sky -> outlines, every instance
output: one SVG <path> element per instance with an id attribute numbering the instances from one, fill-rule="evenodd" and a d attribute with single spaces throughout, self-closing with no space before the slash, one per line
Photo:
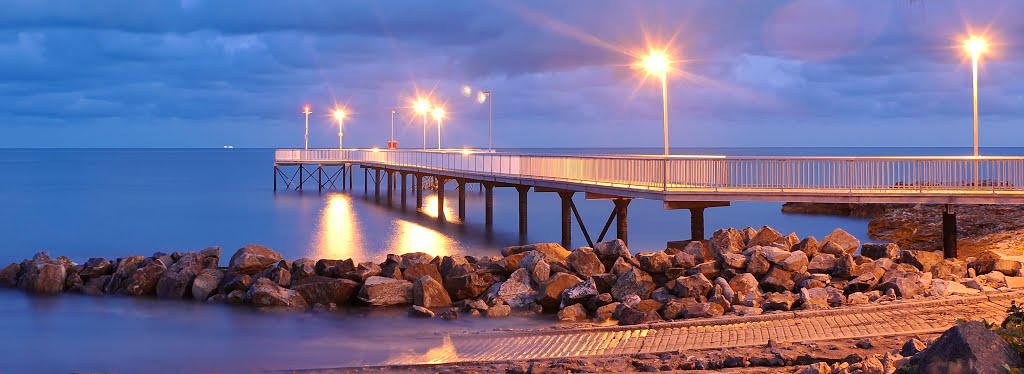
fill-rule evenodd
<path id="1" fill-rule="evenodd" d="M 442 124 L 444 147 L 486 147 L 489 105 L 491 109 L 494 147 L 660 147 L 663 141 L 661 82 L 634 67 L 637 57 L 650 47 L 669 49 L 676 60 L 667 81 L 670 142 L 673 147 L 970 146 L 972 141 L 971 64 L 959 46 L 967 33 L 986 34 L 992 46 L 979 65 L 981 146 L 1020 146 L 1024 133 L 1024 66 L 1021 62 L 1024 33 L 1024 0 L 929 0 L 847 1 L 834 0 L 636 1 L 430 1 L 78 0 L 7 0 L 0 15 L 0 147 L 303 147 L 303 104 L 310 104 L 310 147 L 338 147 L 338 127 L 329 114 L 336 107 L 346 107 L 344 147 L 383 147 L 391 135 L 391 114 L 394 109 L 394 135 L 402 147 L 421 147 L 424 121 L 409 108 L 418 93 L 444 105 L 448 113 Z M 426 127 L 428 145 L 437 146 L 437 127 L 433 121 Z M 477 93 L 491 91 L 491 103 L 477 103 Z"/>

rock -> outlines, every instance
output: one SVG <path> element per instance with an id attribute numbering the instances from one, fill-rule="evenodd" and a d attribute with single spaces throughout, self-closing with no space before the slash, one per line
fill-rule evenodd
<path id="1" fill-rule="evenodd" d="M 965 261 L 957 259 L 943 259 L 942 261 L 934 265 L 931 271 L 934 278 L 946 280 L 959 281 L 967 276 L 967 264 Z"/>
<path id="2" fill-rule="evenodd" d="M 221 250 L 220 246 L 213 246 L 202 249 L 199 253 L 200 261 L 204 268 L 216 268 L 219 266 L 219 262 L 221 255 Z"/>
<path id="3" fill-rule="evenodd" d="M 911 338 L 905 342 L 900 351 L 900 355 L 907 357 L 911 357 L 924 350 L 927 348 L 927 345 L 923 342 L 915 338 Z"/>
<path id="4" fill-rule="evenodd" d="M 158 282 L 162 275 L 166 270 L 162 262 L 154 261 L 153 262 L 137 270 L 124 280 L 120 291 L 124 294 L 134 296 L 155 295 Z"/>
<path id="5" fill-rule="evenodd" d="M 894 273 L 899 273 L 899 275 L 890 277 L 882 284 L 878 288 L 884 292 L 890 289 L 894 290 L 896 295 L 905 299 L 924 294 L 931 287 L 932 279 L 932 273 L 906 273 L 893 270 Z"/>
<path id="6" fill-rule="evenodd" d="M 663 305 L 661 312 L 664 319 L 669 320 L 685 318 L 685 314 L 684 313 L 687 307 L 697 303 L 696 299 L 687 297 L 688 298 L 680 298 L 669 301 Z"/>
<path id="7" fill-rule="evenodd" d="M 291 271 L 292 281 L 295 281 L 317 275 L 315 268 L 316 263 L 312 260 L 308 258 L 300 258 L 292 263 L 292 267 Z"/>
<path id="8" fill-rule="evenodd" d="M 610 304 L 615 303 L 613 297 L 608 293 L 601 293 L 586 300 L 584 306 L 589 310 L 595 311 L 601 307 Z"/>
<path id="9" fill-rule="evenodd" d="M 432 277 L 428 275 L 424 275 L 413 283 L 413 301 L 414 305 L 429 308 L 436 308 L 447 307 L 451 305 L 452 301 L 444 287 Z"/>
<path id="10" fill-rule="evenodd" d="M 847 283 L 845 289 L 846 293 L 862 292 L 866 292 L 872 290 L 878 283 L 878 278 L 875 277 L 873 273 L 864 273 Z"/>
<path id="11" fill-rule="evenodd" d="M 809 262 L 807 257 L 805 253 L 801 251 L 795 251 L 779 264 L 784 269 L 791 272 L 799 273 L 806 272 L 808 267 Z"/>
<path id="12" fill-rule="evenodd" d="M 461 255 L 453 255 L 449 256 L 443 256 L 439 265 L 438 269 L 443 279 L 449 277 L 449 273 L 455 268 L 462 265 L 468 265 L 469 263 L 466 257 Z"/>
<path id="13" fill-rule="evenodd" d="M 809 289 L 805 288 L 800 290 L 800 302 L 801 304 L 800 309 L 809 310 L 818 310 L 829 309 L 830 304 L 829 301 L 830 293 L 824 289 L 826 288 L 815 288 Z"/>
<path id="14" fill-rule="evenodd" d="M 534 302 L 536 291 L 532 286 L 529 273 L 526 269 L 518 269 L 504 282 L 495 284 L 498 285 L 496 296 L 501 298 L 513 308 L 520 309 L 524 309 Z M 556 293 L 555 297 L 559 296 Z"/>
<path id="15" fill-rule="evenodd" d="M 413 284 L 409 281 L 377 276 L 368 278 L 359 291 L 358 299 L 375 306 L 381 306 L 405 304 L 411 304 L 413 300 L 412 290 Z"/>
<path id="16" fill-rule="evenodd" d="M 675 295 L 681 297 L 689 297 L 697 299 L 703 299 L 709 294 L 714 286 L 702 273 L 689 276 L 676 278 L 672 290 Z"/>
<path id="17" fill-rule="evenodd" d="M 588 319 L 587 311 L 581 304 L 574 304 L 560 310 L 557 314 L 558 320 L 565 322 L 570 322 L 583 321 Z"/>
<path id="18" fill-rule="evenodd" d="M 597 274 L 605 273 L 605 267 L 593 249 L 586 247 L 576 248 L 567 258 L 568 267 L 578 274 L 582 278 L 588 278 Z"/>
<path id="19" fill-rule="evenodd" d="M 723 266 L 725 266 L 734 269 L 745 269 L 747 264 L 747 257 L 741 254 L 728 253 L 723 256 Z"/>
<path id="20" fill-rule="evenodd" d="M 765 256 L 762 247 L 756 247 L 756 248 L 748 261 L 746 269 L 748 273 L 749 273 L 756 277 L 764 276 L 770 269 L 771 264 Z"/>
<path id="21" fill-rule="evenodd" d="M 193 281 L 191 288 L 191 294 L 193 298 L 198 301 L 205 301 L 211 296 L 215 294 L 224 276 L 224 272 L 216 268 L 207 268 L 200 271 Z"/>
<path id="22" fill-rule="evenodd" d="M 492 285 L 496 282 L 492 274 L 483 272 L 475 272 L 446 279 L 444 283 L 445 288 L 448 292 L 449 296 L 454 300 L 459 300 L 470 299 L 478 297 Z"/>
<path id="23" fill-rule="evenodd" d="M 741 233 L 734 229 L 731 228 L 727 229 L 721 229 L 714 232 L 709 242 L 709 249 L 714 258 L 720 260 L 724 258 L 724 255 L 729 253 L 738 254 L 742 252 L 745 247 L 744 239 Z M 707 262 L 709 259 L 705 259 Z"/>
<path id="24" fill-rule="evenodd" d="M 760 292 L 759 285 L 756 279 L 752 274 L 746 273 L 742 273 L 733 278 L 729 283 L 730 288 L 734 291 L 737 296 L 741 295 L 745 295 L 751 292 Z"/>
<path id="25" fill-rule="evenodd" d="M 858 265 L 853 256 L 848 253 L 837 259 L 832 269 L 831 273 L 833 277 L 841 280 L 845 280 L 860 275 L 857 269 Z"/>
<path id="26" fill-rule="evenodd" d="M 592 277 L 599 292 L 604 293 L 610 293 L 611 288 L 613 287 L 618 278 L 616 274 L 610 273 L 603 273 L 592 276 Z"/>
<path id="27" fill-rule="evenodd" d="M 618 276 L 635 267 L 624 257 L 619 257 L 621 258 L 617 258 L 610 268 L 612 273 Z"/>
<path id="28" fill-rule="evenodd" d="M 974 268 L 977 274 L 984 274 L 996 271 L 1000 272 L 1008 276 L 1015 276 L 1019 274 L 1022 266 L 1020 261 L 1014 260 L 995 252 L 991 250 L 987 250 L 980 253 L 975 259 L 972 264 L 972 268 Z"/>
<path id="29" fill-rule="evenodd" d="M 782 234 L 768 226 L 764 226 L 757 231 L 757 232 L 746 244 L 746 246 L 769 246 L 782 238 Z"/>
<path id="30" fill-rule="evenodd" d="M 497 318 L 509 316 L 511 312 L 511 307 L 508 305 L 502 304 L 500 305 L 493 306 L 486 310 L 486 316 L 489 318 Z"/>
<path id="31" fill-rule="evenodd" d="M 90 279 L 105 275 L 109 275 L 113 273 L 113 266 L 108 260 L 101 258 L 90 258 L 83 266 L 78 275 L 81 276 L 84 281 L 88 281 Z"/>
<path id="32" fill-rule="evenodd" d="M 230 273 L 226 273 L 223 278 L 219 287 L 219 293 L 228 294 L 236 290 L 247 292 L 253 282 L 252 278 L 248 275 Z"/>
<path id="33" fill-rule="evenodd" d="M 563 308 L 574 304 L 583 303 L 592 297 L 596 296 L 600 293 L 597 288 L 593 278 L 588 278 L 587 280 L 579 282 L 563 290 L 560 296 L 560 306 Z"/>
<path id="34" fill-rule="evenodd" d="M 639 253 L 636 258 L 642 270 L 650 274 L 664 274 L 671 266 L 671 259 L 669 255 L 664 252 L 657 252 Z"/>
<path id="35" fill-rule="evenodd" d="M 832 255 L 836 257 L 841 257 L 848 254 L 840 245 L 833 242 L 826 242 L 821 245 L 819 249 L 819 253 Z"/>
<path id="36" fill-rule="evenodd" d="M 456 310 L 454 309 L 448 309 L 444 311 L 440 315 L 443 320 L 453 321 L 458 319 L 458 314 Z"/>
<path id="37" fill-rule="evenodd" d="M 759 315 L 763 314 L 763 309 L 755 307 L 750 307 L 742 305 L 733 305 L 733 311 L 737 314 L 735 315 L 744 316 Z"/>
<path id="38" fill-rule="evenodd" d="M 344 274 L 355 270 L 355 265 L 352 259 L 339 260 L 321 259 L 316 262 L 314 269 L 317 275 L 328 277 L 339 278 Z"/>
<path id="39" fill-rule="evenodd" d="M 702 318 L 717 317 L 724 314 L 724 310 L 722 306 L 718 304 L 710 302 L 706 302 L 702 303 L 697 303 L 687 306 L 682 313 L 685 318 Z"/>
<path id="40" fill-rule="evenodd" d="M 861 255 L 873 259 L 887 258 L 894 259 L 898 259 L 900 250 L 898 245 L 894 243 L 864 243 L 861 248 Z"/>
<path id="41" fill-rule="evenodd" d="M 537 251 L 543 253 L 547 262 L 552 263 L 559 263 L 563 265 L 567 265 L 567 257 L 572 253 L 557 243 L 541 243 L 519 246 L 507 247 L 502 250 L 502 255 L 506 256 L 533 251 Z M 603 243 L 598 243 L 595 247 L 601 247 Z M 621 248 L 625 248 L 624 243 Z"/>
<path id="42" fill-rule="evenodd" d="M 642 299 L 638 296 L 634 294 L 632 294 L 625 297 L 624 297 L 621 303 L 626 307 L 636 308 L 638 306 Z"/>
<path id="43" fill-rule="evenodd" d="M 12 288 L 17 286 L 18 282 L 18 277 L 21 267 L 18 263 L 12 263 L 0 271 L 0 287 L 5 287 Z"/>
<path id="44" fill-rule="evenodd" d="M 765 310 L 772 310 L 787 311 L 791 310 L 796 300 L 790 292 L 781 293 L 774 292 L 766 294 L 761 307 Z"/>
<path id="45" fill-rule="evenodd" d="M 795 273 L 785 270 L 778 266 L 773 266 L 769 272 L 761 279 L 762 288 L 767 291 L 776 292 L 780 292 L 792 290 L 795 287 L 796 283 L 793 279 Z"/>
<path id="46" fill-rule="evenodd" d="M 761 246 L 762 253 L 768 261 L 772 264 L 779 265 L 783 263 L 786 259 L 792 255 L 792 253 L 786 250 L 777 247 L 773 247 L 769 246 L 767 247 Z"/>
<path id="47" fill-rule="evenodd" d="M 829 307 L 838 307 L 843 305 L 847 303 L 846 297 L 843 291 L 837 288 L 830 286 L 824 288 L 828 295 L 828 299 L 827 299 Z"/>
<path id="48" fill-rule="evenodd" d="M 820 248 L 820 244 L 814 236 L 808 236 L 802 240 L 792 246 L 791 251 L 802 251 L 808 256 L 812 257 L 819 252 Z"/>
<path id="49" fill-rule="evenodd" d="M 836 258 L 834 255 L 825 253 L 818 253 L 812 257 L 807 267 L 807 271 L 813 273 L 830 273 L 835 265 L 836 263 Z"/>
<path id="50" fill-rule="evenodd" d="M 694 264 L 701 263 L 713 259 L 709 248 L 707 248 L 701 241 L 691 241 L 679 252 L 688 255 L 694 259 Z M 689 267 L 688 265 L 683 267 Z"/>
<path id="51" fill-rule="evenodd" d="M 380 276 L 382 272 L 382 268 L 374 262 L 362 262 L 357 265 L 355 270 L 342 274 L 341 278 L 349 279 L 358 282 L 365 282 L 365 280 L 372 276 Z"/>
<path id="52" fill-rule="evenodd" d="M 567 273 L 557 273 L 541 286 L 536 298 L 537 303 L 547 310 L 552 311 L 558 310 L 560 304 L 563 291 L 582 282 L 579 278 L 574 275 Z M 596 295 L 596 285 L 594 290 Z"/>
<path id="53" fill-rule="evenodd" d="M 955 281 L 949 281 L 938 279 L 933 279 L 930 287 L 928 293 L 932 296 L 968 295 L 980 294 L 980 291 L 966 287 L 965 285 Z"/>
<path id="54" fill-rule="evenodd" d="M 854 292 L 847 297 L 847 301 L 849 305 L 865 305 L 869 303 L 870 299 L 868 295 L 862 292 Z"/>
<path id="55" fill-rule="evenodd" d="M 18 280 L 18 286 L 28 292 L 39 294 L 57 294 L 64 290 L 66 275 L 67 275 L 65 267 L 58 263 L 39 261 L 32 261 L 28 266 L 24 275 Z M 6 269 L 12 268 L 9 265 Z"/>
<path id="56" fill-rule="evenodd" d="M 234 290 L 227 294 L 225 298 L 225 303 L 232 305 L 241 305 L 246 303 L 246 291 L 238 290 Z"/>
<path id="57" fill-rule="evenodd" d="M 551 267 L 545 259 L 545 255 L 541 252 L 535 251 L 525 252 L 525 256 L 520 261 L 518 267 L 528 271 L 533 282 L 538 285 L 545 283 L 551 275 Z"/>
<path id="58" fill-rule="evenodd" d="M 943 256 L 941 252 L 937 252 L 913 250 L 903 250 L 901 253 L 901 263 L 904 263 L 912 265 L 925 272 L 931 272 L 933 267 L 937 264 L 943 261 Z"/>
<path id="59" fill-rule="evenodd" d="M 619 276 L 615 284 L 609 291 L 615 300 L 622 301 L 625 296 L 630 295 L 636 295 L 647 299 L 656 287 L 655 283 L 649 274 L 639 269 L 633 268 Z"/>
<path id="60" fill-rule="evenodd" d="M 862 349 L 868 349 L 873 347 L 873 341 L 869 338 L 862 338 L 864 339 L 859 339 L 855 344 L 856 347 Z"/>
<path id="61" fill-rule="evenodd" d="M 1004 277 L 1004 282 L 1006 286 L 1012 289 L 1017 289 L 1024 288 L 1024 277 L 1012 277 L 1006 276 L 1008 277 Z"/>
<path id="62" fill-rule="evenodd" d="M 597 309 L 595 313 L 595 320 L 598 322 L 605 322 L 614 319 L 614 311 L 620 306 L 620 302 L 614 302 L 609 304 L 602 306 Z"/>
<path id="63" fill-rule="evenodd" d="M 1011 367 L 1021 367 L 1021 357 L 1009 347 L 1006 341 L 977 321 L 972 321 L 956 325 L 945 332 L 926 349 L 913 357 L 908 364 L 917 367 L 917 372 L 926 373 L 954 372 L 975 373 L 1000 373 L 1005 372 L 1004 365 Z"/>
<path id="64" fill-rule="evenodd" d="M 108 281 L 104 288 L 104 292 L 108 294 L 114 293 L 121 289 L 125 280 L 133 274 L 141 265 L 145 258 L 142 256 L 128 256 L 118 261 L 112 274 L 110 281 Z"/>
<path id="65" fill-rule="evenodd" d="M 846 253 L 854 253 L 860 246 L 860 242 L 856 237 L 839 228 L 838 228 L 823 238 L 822 243 L 827 243 L 831 242 L 835 244 Z"/>
<path id="66" fill-rule="evenodd" d="M 435 315 L 435 313 L 429 309 L 418 305 L 414 305 L 409 308 L 408 313 L 409 317 L 422 318 L 433 318 Z M 424 277 L 430 278 L 428 275 Z"/>
<path id="67" fill-rule="evenodd" d="M 731 301 L 735 299 L 736 294 L 730 284 L 725 278 L 720 277 L 715 279 L 714 283 L 717 287 L 721 289 L 721 295 L 727 300 Z M 736 279 L 737 277 L 732 278 Z"/>
<path id="68" fill-rule="evenodd" d="M 203 265 L 198 253 L 190 252 L 185 254 L 181 257 L 162 273 L 158 281 L 156 289 L 156 296 L 160 298 L 177 299 L 191 297 L 191 290 L 193 281 L 199 271 L 203 269 Z"/>
<path id="69" fill-rule="evenodd" d="M 619 311 L 618 320 L 620 325 L 635 325 L 647 323 L 657 322 L 662 320 L 660 315 L 655 311 L 647 311 L 630 307 L 624 307 Z"/>
<path id="70" fill-rule="evenodd" d="M 702 274 L 709 279 L 714 279 L 720 275 L 719 268 L 718 264 L 716 260 L 712 260 L 699 264 L 694 267 L 689 269 L 684 273 L 685 275 Z"/>
<path id="71" fill-rule="evenodd" d="M 254 306 L 261 307 L 279 307 L 303 309 L 308 307 L 307 302 L 299 292 L 282 287 L 267 278 L 259 278 L 253 285 L 246 294 L 246 298 L 251 299 Z"/>
<path id="72" fill-rule="evenodd" d="M 251 244 L 237 250 L 230 260 L 229 265 L 229 271 L 234 273 L 252 275 L 260 272 L 281 260 L 284 257 L 279 253 L 261 245 Z"/>
<path id="73" fill-rule="evenodd" d="M 429 262 L 416 262 L 418 263 L 413 263 L 402 271 L 403 278 L 407 281 L 414 282 L 423 276 L 429 276 L 431 277 L 440 284 L 443 280 L 437 267 Z"/>

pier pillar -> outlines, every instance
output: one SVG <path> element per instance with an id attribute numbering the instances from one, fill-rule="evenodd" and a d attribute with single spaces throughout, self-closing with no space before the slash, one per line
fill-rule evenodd
<path id="1" fill-rule="evenodd" d="M 396 185 L 394 178 L 396 171 L 392 170 L 384 170 L 388 177 L 387 188 L 387 200 L 388 206 L 393 206 L 393 201 L 394 189 Z"/>
<path id="2" fill-rule="evenodd" d="M 955 211 L 953 205 L 947 204 L 942 217 L 943 241 L 943 252 L 945 258 L 957 258 L 957 224 Z"/>
<path id="3" fill-rule="evenodd" d="M 341 166 L 341 189 L 344 190 L 346 189 L 346 186 L 348 182 L 347 169 L 346 167 L 343 163 Z"/>
<path id="4" fill-rule="evenodd" d="M 689 208 L 691 215 L 690 225 L 691 233 L 691 241 L 703 241 L 705 233 L 704 214 L 704 209 L 706 208 L 700 207 Z"/>
<path id="5" fill-rule="evenodd" d="M 399 172 L 400 180 L 401 180 L 400 185 L 401 190 L 400 193 L 400 203 L 403 210 L 406 206 L 407 196 L 407 184 L 406 186 L 407 178 L 407 174 L 402 174 L 404 173 Z"/>
<path id="6" fill-rule="evenodd" d="M 559 191 L 558 194 L 561 199 L 561 245 L 565 248 L 571 248 L 571 229 L 572 199 L 574 192 L 570 191 Z"/>
<path id="7" fill-rule="evenodd" d="M 414 187 L 416 190 L 416 208 L 418 209 L 423 206 L 423 174 L 413 174 L 415 180 Z"/>
<path id="8" fill-rule="evenodd" d="M 277 183 L 278 175 L 277 177 L 278 171 L 278 167 L 279 166 L 275 165 L 273 170 L 274 174 L 273 185 L 273 190 L 276 191 L 277 189 Z"/>
<path id="9" fill-rule="evenodd" d="M 349 190 L 352 190 L 353 188 L 354 171 L 353 166 L 352 164 L 348 164 L 347 168 L 348 170 L 349 186 Z"/>
<path id="10" fill-rule="evenodd" d="M 459 193 L 458 198 L 458 206 L 459 204 L 458 216 L 460 221 L 464 222 L 466 217 L 466 191 L 465 191 L 467 184 L 466 180 L 462 179 L 457 179 Z"/>
<path id="11" fill-rule="evenodd" d="M 322 165 L 318 165 L 317 172 L 317 174 L 318 192 L 322 192 L 323 188 L 322 178 L 323 172 Z"/>
<path id="12" fill-rule="evenodd" d="M 304 172 L 303 164 L 299 164 L 299 171 L 298 169 L 299 179 L 298 190 L 302 190 L 304 178 L 303 172 Z"/>
<path id="13" fill-rule="evenodd" d="M 617 198 L 613 200 L 616 207 L 616 237 L 628 245 L 628 206 L 631 201 L 629 198 Z"/>
<path id="14" fill-rule="evenodd" d="M 485 196 L 485 226 L 493 226 L 493 191 L 494 185 L 489 183 L 483 183 L 482 186 L 484 190 Z"/>
<path id="15" fill-rule="evenodd" d="M 445 219 L 444 207 L 444 203 L 445 183 L 448 181 L 444 178 L 440 177 L 435 177 L 437 181 L 437 218 L 442 221 L 446 220 Z"/>
<path id="16" fill-rule="evenodd" d="M 363 168 L 364 172 L 364 194 L 368 193 L 368 187 L 369 173 L 369 169 L 365 168 Z"/>
<path id="17" fill-rule="evenodd" d="M 530 186 L 517 185 L 515 188 L 517 189 L 519 196 L 519 230 L 520 236 L 524 236 L 527 232 L 527 219 L 528 193 L 530 189 Z"/>
<path id="18" fill-rule="evenodd" d="M 375 184 L 375 201 L 379 203 L 380 201 L 380 189 L 381 175 L 380 171 L 382 171 L 378 168 L 374 168 L 375 174 L 374 180 Z"/>

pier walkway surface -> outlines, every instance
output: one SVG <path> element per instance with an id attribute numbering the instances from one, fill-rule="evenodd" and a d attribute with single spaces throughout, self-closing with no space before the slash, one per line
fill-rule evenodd
<path id="1" fill-rule="evenodd" d="M 1024 290 L 983 295 L 914 301 L 817 311 L 795 311 L 743 317 L 725 317 L 668 322 L 647 325 L 599 327 L 576 329 L 453 335 L 444 338 L 442 345 L 422 354 L 410 354 L 393 357 L 385 365 L 411 365 L 561 358 L 728 348 L 767 345 L 769 338 L 779 342 L 807 342 L 869 337 L 900 336 L 941 332 L 953 326 L 958 319 L 1002 321 L 1011 302 L 1024 300 Z"/>

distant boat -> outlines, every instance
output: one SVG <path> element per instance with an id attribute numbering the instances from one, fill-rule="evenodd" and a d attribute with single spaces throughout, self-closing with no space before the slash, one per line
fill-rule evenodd
<path id="1" fill-rule="evenodd" d="M 232 145 L 224 145 L 223 148 L 228 149 L 232 149 L 235 147 Z"/>

